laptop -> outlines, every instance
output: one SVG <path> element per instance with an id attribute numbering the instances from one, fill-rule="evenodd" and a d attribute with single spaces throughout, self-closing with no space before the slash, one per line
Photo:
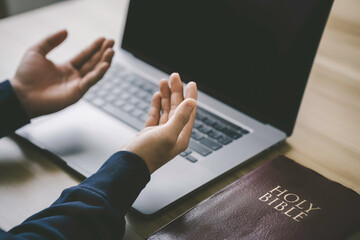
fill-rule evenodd
<path id="1" fill-rule="evenodd" d="M 86 177 L 96 172 L 111 154 L 120 150 L 123 145 L 137 134 L 144 126 L 152 94 L 158 90 L 158 82 L 173 72 L 179 72 L 184 83 L 195 81 L 199 88 L 197 116 L 188 149 L 152 174 L 151 179 L 132 206 L 134 210 L 145 215 L 151 215 L 165 208 L 255 156 L 283 141 L 292 134 L 302 98 L 315 55 L 332 5 L 333 0 L 250 0 L 211 1 L 207 0 L 130 0 L 127 17 L 121 44 L 116 51 L 112 66 L 101 81 L 91 88 L 84 98 L 74 105 L 57 113 L 33 120 L 31 124 L 20 129 L 17 133 L 42 148 L 56 155 L 74 170 Z"/>

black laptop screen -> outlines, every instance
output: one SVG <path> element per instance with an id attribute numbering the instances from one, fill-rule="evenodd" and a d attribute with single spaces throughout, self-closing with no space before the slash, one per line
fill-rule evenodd
<path id="1" fill-rule="evenodd" d="M 122 43 L 122 48 L 130 52 L 141 59 L 168 73 L 179 72 L 183 81 L 196 81 L 200 90 L 265 123 L 269 123 L 281 129 L 290 135 L 293 129 L 298 111 L 314 58 L 333 0 L 131 0 Z"/>

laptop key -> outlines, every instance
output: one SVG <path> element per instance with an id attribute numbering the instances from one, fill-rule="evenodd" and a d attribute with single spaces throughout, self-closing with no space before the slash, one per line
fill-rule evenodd
<path id="1" fill-rule="evenodd" d="M 114 64 L 112 68 L 110 68 L 114 71 L 112 72 L 120 73 L 118 72 L 122 72 L 127 69 L 123 66 L 119 64 Z"/>
<path id="2" fill-rule="evenodd" d="M 147 83 L 144 82 L 144 84 L 142 86 L 143 89 L 152 95 L 157 89 L 157 86 Z"/>
<path id="3" fill-rule="evenodd" d="M 128 89 L 127 90 L 129 93 L 134 94 L 138 91 L 138 88 L 134 86 L 133 86 Z"/>
<path id="4" fill-rule="evenodd" d="M 146 93 L 145 94 L 144 93 L 142 97 L 141 97 L 144 101 L 148 102 L 151 102 L 152 98 L 152 94 Z M 150 98 L 150 101 L 149 100 Z"/>
<path id="5" fill-rule="evenodd" d="M 124 82 L 130 82 L 130 80 L 132 77 L 131 73 L 127 71 L 125 71 L 119 74 L 121 78 Z"/>
<path id="6" fill-rule="evenodd" d="M 139 103 L 140 100 L 139 99 L 135 97 L 132 97 L 129 99 L 128 100 L 131 104 L 136 105 L 138 103 Z"/>
<path id="7" fill-rule="evenodd" d="M 145 111 L 147 111 L 149 107 L 149 104 L 143 101 L 139 101 L 136 105 L 140 108 L 144 110 Z"/>
<path id="8" fill-rule="evenodd" d="M 118 85 L 121 81 L 120 77 L 119 79 L 118 76 L 114 74 L 115 75 L 113 75 L 109 77 L 112 83 L 116 85 Z"/>
<path id="9" fill-rule="evenodd" d="M 222 130 L 222 132 L 234 139 L 237 139 L 241 137 L 242 135 L 242 134 L 232 130 L 228 128 L 226 128 Z"/>
<path id="10" fill-rule="evenodd" d="M 219 137 L 221 135 L 223 135 L 219 132 L 214 130 L 212 130 L 208 132 L 207 135 L 215 139 Z"/>
<path id="11" fill-rule="evenodd" d="M 105 98 L 106 101 L 109 102 L 110 102 L 116 99 L 116 95 L 112 94 L 108 94 Z"/>
<path id="12" fill-rule="evenodd" d="M 113 88 L 112 91 L 113 94 L 117 94 L 121 92 L 123 90 L 119 87 L 115 87 L 117 88 Z"/>
<path id="13" fill-rule="evenodd" d="M 109 82 L 105 83 L 102 87 L 102 89 L 108 90 L 112 88 L 112 84 Z"/>
<path id="14" fill-rule="evenodd" d="M 93 94 L 95 93 L 89 92 L 88 93 L 84 95 L 84 99 L 89 100 L 89 101 L 95 97 L 97 95 Z"/>
<path id="15" fill-rule="evenodd" d="M 138 87 L 140 87 L 142 84 L 143 83 L 139 80 L 135 78 L 133 82 L 133 86 L 134 85 Z"/>
<path id="16" fill-rule="evenodd" d="M 122 108 L 123 110 L 129 113 L 134 109 L 134 106 L 128 103 L 122 106 Z"/>
<path id="17" fill-rule="evenodd" d="M 194 140 L 199 140 L 205 137 L 205 135 L 199 132 L 194 129 L 192 131 L 191 138 L 196 139 Z"/>
<path id="18" fill-rule="evenodd" d="M 118 86 L 123 89 L 121 90 L 124 91 L 124 89 L 131 87 L 129 86 L 131 85 L 127 82 L 123 82 Z"/>
<path id="19" fill-rule="evenodd" d="M 203 125 L 197 129 L 200 129 L 198 130 L 206 134 L 212 130 L 211 127 L 204 125 Z"/>
<path id="20" fill-rule="evenodd" d="M 210 124 L 211 126 L 220 131 L 221 131 L 226 128 L 228 128 L 240 134 L 240 135 L 249 133 L 249 131 L 220 117 L 199 107 L 198 106 L 197 118 L 205 122 L 204 118 L 205 119 L 207 118 L 217 121 L 213 124 Z"/>
<path id="21" fill-rule="evenodd" d="M 144 99 L 145 101 L 151 103 L 152 99 L 152 95 L 147 95 Z"/>
<path id="22" fill-rule="evenodd" d="M 96 95 L 100 97 L 104 96 L 108 94 L 108 91 L 102 89 L 98 91 Z"/>
<path id="23" fill-rule="evenodd" d="M 209 125 L 212 125 L 216 123 L 216 121 L 210 118 L 206 118 L 202 121 L 205 123 Z"/>
<path id="24" fill-rule="evenodd" d="M 197 162 L 198 160 L 194 157 L 190 155 L 186 157 L 186 159 L 193 163 Z"/>
<path id="25" fill-rule="evenodd" d="M 226 127 L 226 125 L 222 123 L 218 122 L 216 122 L 211 126 L 220 131 L 225 129 Z"/>
<path id="26" fill-rule="evenodd" d="M 224 135 L 222 135 L 218 137 L 217 140 L 218 141 L 223 144 L 226 145 L 232 142 L 232 139 Z"/>
<path id="27" fill-rule="evenodd" d="M 210 155 L 208 154 L 212 153 L 212 151 L 201 144 L 197 142 L 194 140 L 190 139 L 189 147 L 196 152 L 203 156 L 205 156 Z"/>
<path id="28" fill-rule="evenodd" d="M 219 143 L 214 141 L 209 138 L 204 138 L 200 140 L 201 143 L 210 148 L 214 150 L 217 150 L 221 148 L 223 146 Z"/>
<path id="29" fill-rule="evenodd" d="M 136 96 L 143 99 L 143 98 L 147 97 L 148 94 L 146 92 L 142 91 L 138 91 L 136 94 Z"/>
<path id="30" fill-rule="evenodd" d="M 196 117 L 196 119 L 203 121 L 204 120 L 207 118 L 205 115 L 198 111 Z"/>
<path id="31" fill-rule="evenodd" d="M 92 99 L 92 101 L 91 101 L 94 105 L 99 106 L 101 106 L 105 104 L 105 103 L 104 99 L 96 97 L 97 98 Z"/>
<path id="32" fill-rule="evenodd" d="M 120 93 L 120 94 L 119 98 L 125 100 L 129 99 L 131 96 L 131 95 L 125 92 L 126 93 Z"/>
<path id="33" fill-rule="evenodd" d="M 133 109 L 135 110 L 131 111 L 131 115 L 132 115 L 137 118 L 140 117 L 141 113 L 142 115 L 143 113 L 144 112 L 139 109 Z"/>
<path id="34" fill-rule="evenodd" d="M 193 152 L 189 149 L 185 150 L 184 152 L 180 153 L 180 156 L 184 157 L 192 153 Z"/>
<path id="35" fill-rule="evenodd" d="M 138 77 L 136 77 L 138 76 L 132 73 L 130 73 L 128 77 L 128 81 L 130 82 L 134 85 L 137 80 Z"/>
<path id="36" fill-rule="evenodd" d="M 179 154 L 180 156 L 185 157 L 188 155 L 186 152 L 183 152 Z"/>
<path id="37" fill-rule="evenodd" d="M 198 129 L 204 124 L 198 120 L 195 120 L 194 124 L 194 128 Z"/>
<path id="38" fill-rule="evenodd" d="M 120 99 L 118 100 L 117 100 L 113 103 L 115 106 L 120 107 L 124 105 L 125 103 L 126 102 Z"/>

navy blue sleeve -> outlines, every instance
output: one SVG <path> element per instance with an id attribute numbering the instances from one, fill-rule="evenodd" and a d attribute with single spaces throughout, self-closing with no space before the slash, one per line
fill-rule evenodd
<path id="1" fill-rule="evenodd" d="M 109 239 L 121 239 L 125 230 L 125 221 L 124 217 L 141 191 L 146 185 L 150 179 L 150 173 L 146 164 L 141 158 L 130 152 L 123 151 L 113 154 L 107 161 L 99 170 L 99 171 L 85 180 L 77 186 L 69 188 L 63 191 L 60 197 L 48 208 L 32 216 L 20 225 L 15 227 L 8 232 L 0 231 L 0 239 Z"/>
<path id="2" fill-rule="evenodd" d="M 9 81 L 8 80 L 1 83 L 0 84 L 0 138 L 9 134 L 13 132 L 17 129 L 30 122 L 29 118 L 23 107 L 19 101 Z"/>

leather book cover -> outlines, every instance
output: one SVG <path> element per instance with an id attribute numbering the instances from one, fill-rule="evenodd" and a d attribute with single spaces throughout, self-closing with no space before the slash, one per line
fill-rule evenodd
<path id="1" fill-rule="evenodd" d="M 283 239 L 290 240 L 299 239 L 303 240 L 314 239 L 345 239 L 360 230 L 360 196 L 354 191 L 328 179 L 313 171 L 300 165 L 284 156 L 278 156 L 257 168 L 196 206 L 161 229 L 149 238 L 150 240 L 189 239 L 193 240 L 200 239 Z"/>

